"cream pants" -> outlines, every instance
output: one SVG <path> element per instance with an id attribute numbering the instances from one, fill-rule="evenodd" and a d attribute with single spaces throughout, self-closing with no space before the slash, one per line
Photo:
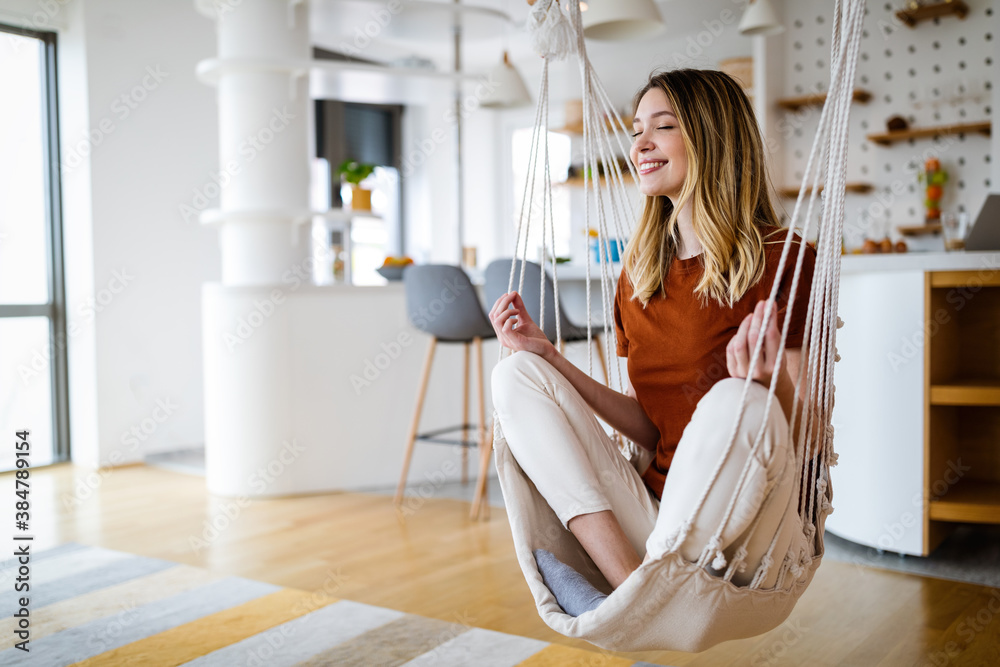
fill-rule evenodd
<path id="1" fill-rule="evenodd" d="M 575 516 L 611 509 L 638 555 L 657 557 L 672 549 L 672 543 L 683 523 L 689 519 L 725 449 L 743 389 L 744 380 L 729 378 L 718 381 L 700 401 L 680 440 L 659 503 L 639 476 L 651 462 L 653 453 L 643 449 L 628 459 L 610 439 L 583 398 L 553 366 L 534 353 L 518 352 L 501 361 L 492 374 L 493 400 L 502 433 L 515 460 L 565 526 Z M 798 499 L 792 499 L 794 480 L 794 448 L 789 444 L 787 420 L 776 398 L 765 415 L 767 389 L 758 383 L 751 384 L 746 409 L 733 448 L 680 550 L 685 559 L 696 562 L 723 519 L 744 466 L 750 458 L 748 475 L 721 540 L 721 547 L 730 559 L 759 513 L 763 515 L 748 545 L 745 571 L 732 577 L 735 584 L 747 584 L 770 547 L 783 517 L 790 512 L 772 553 L 782 559 L 801 526 L 796 517 Z M 752 454 L 751 449 L 762 421 L 766 422 L 762 445 Z M 779 567 L 770 567 L 763 587 L 775 584 Z M 771 500 L 762 508 L 763 500 L 774 490 Z"/>

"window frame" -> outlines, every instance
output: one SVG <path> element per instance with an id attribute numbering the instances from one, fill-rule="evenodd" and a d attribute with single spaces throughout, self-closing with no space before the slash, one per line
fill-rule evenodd
<path id="1" fill-rule="evenodd" d="M 0 23 L 0 32 L 40 40 L 43 49 L 42 88 L 44 92 L 45 128 L 42 139 L 47 167 L 43 172 L 46 210 L 47 275 L 50 288 L 49 302 L 42 304 L 0 304 L 0 318 L 32 317 L 43 316 L 49 319 L 49 339 L 51 360 L 49 366 L 52 390 L 53 464 L 70 460 L 70 441 L 68 391 L 68 368 L 66 324 L 66 309 L 59 130 L 57 34 L 51 31 L 42 31 Z"/>

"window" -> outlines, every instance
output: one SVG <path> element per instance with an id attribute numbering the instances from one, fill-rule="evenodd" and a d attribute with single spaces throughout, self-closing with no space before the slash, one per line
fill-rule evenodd
<path id="1" fill-rule="evenodd" d="M 328 200 L 332 208 L 341 208 L 350 202 L 350 189 L 341 186 L 336 170 L 343 161 L 348 159 L 377 166 L 374 173 L 363 182 L 364 187 L 372 190 L 371 214 L 355 213 L 350 216 L 350 240 L 345 244 L 340 230 L 330 228 L 327 236 L 318 240 L 327 245 L 321 251 L 330 254 L 329 248 L 347 248 L 350 282 L 361 285 L 384 284 L 385 280 L 376 272 L 387 255 L 401 255 L 403 243 L 402 191 L 399 170 L 403 107 L 396 105 L 379 105 L 343 102 L 334 100 L 316 100 L 317 156 L 329 164 L 331 182 Z M 321 284 L 332 281 L 319 276 Z M 318 241 L 314 233 L 314 244 Z"/>
<path id="2" fill-rule="evenodd" d="M 527 236 L 527 260 L 541 261 L 544 179 L 544 146 L 540 147 L 533 188 L 527 185 L 529 174 L 533 128 L 525 128 L 514 131 L 512 139 L 512 160 L 514 171 L 514 218 L 512 222 L 516 233 L 522 213 L 522 204 L 526 197 L 530 197 L 530 203 L 524 205 L 524 220 L 522 224 L 527 224 L 527 215 L 531 214 L 531 223 Z M 550 222 L 553 226 L 555 257 L 570 256 L 571 234 L 571 208 L 570 189 L 565 187 L 552 187 L 552 217 Z M 550 163 L 550 177 L 554 184 L 566 180 L 571 160 L 571 142 L 569 137 L 563 134 L 548 132 L 548 152 Z M 552 235 L 544 240 L 550 256 L 552 252 Z M 522 244 L 518 251 L 519 257 L 521 252 Z"/>
<path id="3" fill-rule="evenodd" d="M 0 152 L 0 378 L 0 433 L 4 443 L 11 443 L 15 431 L 31 431 L 31 462 L 34 467 L 66 459 L 69 449 L 66 372 L 65 298 L 63 289 L 56 86 L 56 34 L 0 25 Z M 15 467 L 12 445 L 0 448 L 0 471 Z"/>

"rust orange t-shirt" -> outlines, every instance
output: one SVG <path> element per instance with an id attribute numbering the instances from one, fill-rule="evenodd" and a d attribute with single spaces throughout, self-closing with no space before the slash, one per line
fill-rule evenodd
<path id="1" fill-rule="evenodd" d="M 768 299 L 788 230 L 763 228 L 765 268 L 762 278 L 730 309 L 710 299 L 705 302 L 693 292 L 703 273 L 701 256 L 684 259 L 675 258 L 669 268 L 664 293 L 654 295 L 644 309 L 639 299 L 632 299 L 632 286 L 624 270 L 618 281 L 614 310 L 617 338 L 617 355 L 627 358 L 628 375 L 639 403 L 660 432 L 655 458 L 643 476 L 645 482 L 659 499 L 677 445 L 701 397 L 719 380 L 729 377 L 725 349 L 744 318 L 754 310 L 757 302 Z M 807 245 L 785 348 L 794 349 L 802 346 L 807 308 L 815 261 L 815 250 Z M 783 324 L 801 238 L 796 234 L 781 276 L 777 300 L 779 333 Z"/>

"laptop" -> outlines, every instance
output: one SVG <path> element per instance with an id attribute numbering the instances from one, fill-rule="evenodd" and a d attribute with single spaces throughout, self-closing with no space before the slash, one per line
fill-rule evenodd
<path id="1" fill-rule="evenodd" d="M 989 194 L 986 199 L 977 217 L 965 239 L 965 250 L 1000 250 L 1000 194 Z"/>

